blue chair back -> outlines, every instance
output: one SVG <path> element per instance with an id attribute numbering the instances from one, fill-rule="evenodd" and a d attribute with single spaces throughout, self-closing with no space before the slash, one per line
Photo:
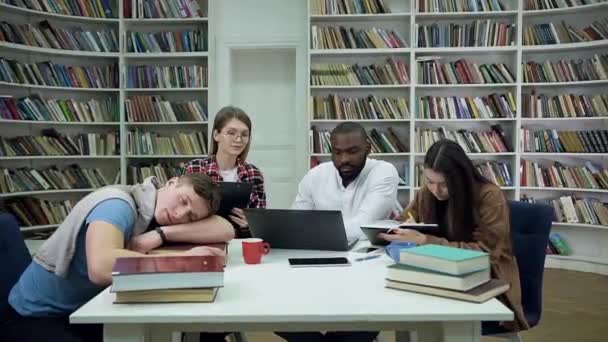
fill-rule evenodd
<path id="1" fill-rule="evenodd" d="M 31 256 L 26 246 L 20 231 L 19 225 L 15 217 L 9 214 L 0 214 L 0 260 L 3 260 L 2 273 L 0 280 L 0 312 L 6 312 L 8 305 L 8 296 L 10 291 L 28 265 L 31 261 Z"/>
<path id="2" fill-rule="evenodd" d="M 548 205 L 537 203 L 530 203 L 515 201 L 510 201 L 511 224 L 513 247 L 519 270 L 522 295 L 522 304 L 524 313 L 531 328 L 539 323 L 542 314 L 543 290 L 543 279 L 547 245 L 554 215 L 553 209 Z"/>

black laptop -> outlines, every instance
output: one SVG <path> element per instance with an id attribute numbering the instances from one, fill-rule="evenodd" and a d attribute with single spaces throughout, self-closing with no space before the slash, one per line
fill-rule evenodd
<path id="1" fill-rule="evenodd" d="M 313 210 L 264 209 L 245 209 L 245 213 L 253 237 L 261 238 L 273 248 L 342 251 L 348 251 L 355 245 L 358 240 L 348 241 L 342 216 L 341 211 Z"/>

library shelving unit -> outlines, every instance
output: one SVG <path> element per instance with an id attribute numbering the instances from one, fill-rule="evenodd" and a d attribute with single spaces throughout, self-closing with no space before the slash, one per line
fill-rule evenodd
<path id="1" fill-rule="evenodd" d="M 578 130 L 583 131 L 608 129 L 608 112 L 601 112 L 592 117 L 551 118 L 546 115 L 530 118 L 530 113 L 523 105 L 525 97 L 531 94 L 553 96 L 568 94 L 594 96 L 608 95 L 608 77 L 571 82 L 524 82 L 525 63 L 591 58 L 608 52 L 608 40 L 546 45 L 524 45 L 524 30 L 533 25 L 564 22 L 580 29 L 589 26 L 594 21 L 608 19 L 608 2 L 567 8 L 531 10 L 528 0 L 481 1 L 487 4 L 501 3 L 500 10 L 473 11 L 447 12 L 442 8 L 433 8 L 434 1 L 416 0 L 352 1 L 309 0 L 309 64 L 308 111 L 311 163 L 330 160 L 329 150 L 318 153 L 323 138 L 314 134 L 319 131 L 329 131 L 345 119 L 326 115 L 327 107 L 334 108 L 344 98 L 358 98 L 374 96 L 378 98 L 404 97 L 409 105 L 409 115 L 398 120 L 365 119 L 353 120 L 361 123 L 368 131 L 374 128 L 379 132 L 392 128 L 407 147 L 407 153 L 375 153 L 370 157 L 389 161 L 395 165 L 404 182 L 399 186 L 398 197 L 400 206 L 405 207 L 421 186 L 417 168 L 423 161 L 425 149 L 417 138 L 417 131 L 426 129 L 454 131 L 487 132 L 495 124 L 502 130 L 507 152 L 468 153 L 476 164 L 501 163 L 507 166 L 511 182 L 502 186 L 508 199 L 533 198 L 538 201 L 548 201 L 564 196 L 598 199 L 606 206 L 608 201 L 608 190 L 594 189 L 532 187 L 522 186 L 520 170 L 524 161 L 533 161 L 543 165 L 551 165 L 556 161 L 567 166 L 581 166 L 589 160 L 598 169 L 608 169 L 608 153 L 548 153 L 524 151 L 522 144 L 523 130 L 554 129 L 558 131 Z M 608 227 L 584 223 L 554 222 L 552 231 L 559 233 L 572 250 L 572 255 L 548 255 L 546 266 L 608 274 Z M 400 58 L 406 62 L 409 80 L 407 84 L 393 85 L 337 86 L 313 84 L 313 77 L 320 75 L 319 66 L 330 64 L 366 65 L 380 64 L 389 57 Z M 420 28 L 456 24 L 470 24 L 476 20 L 503 24 L 512 37 L 512 42 L 495 46 L 435 47 L 418 43 L 424 37 L 419 34 Z M 502 95 L 510 94 L 514 106 L 512 116 L 495 116 L 469 119 L 425 115 L 425 99 L 453 97 L 488 98 L 491 94 Z M 398 31 L 408 45 L 404 49 L 313 49 L 313 40 L 325 39 L 331 43 L 347 39 L 348 34 L 343 31 L 333 36 L 320 37 L 318 27 L 357 29 L 381 28 Z M 431 61 L 454 66 L 463 59 L 471 65 L 502 65 L 508 69 L 513 79 L 490 82 L 440 82 L 422 74 L 429 71 L 422 65 Z M 388 13 L 377 13 L 380 6 L 373 6 L 379 2 L 389 8 Z M 359 8 L 353 3 L 368 3 L 370 7 Z M 319 98 L 328 98 L 326 102 L 319 104 Z M 323 71 L 332 76 L 332 69 Z M 341 73 L 334 68 L 333 75 Z"/>
<path id="2" fill-rule="evenodd" d="M 100 103 L 105 101 L 113 105 L 106 107 L 111 113 L 101 111 L 109 120 L 90 119 L 85 121 L 63 120 L 13 120 L 0 115 L 0 137 L 7 139 L 23 136 L 42 136 L 50 128 L 59 134 L 67 136 L 96 133 L 116 135 L 116 151 L 110 155 L 30 155 L 0 157 L 0 168 L 13 171 L 23 169 L 44 170 L 55 166 L 59 171 L 76 163 L 83 169 L 99 169 L 108 183 L 132 184 L 134 171 L 139 171 L 139 177 L 158 171 L 153 168 L 141 173 L 141 167 L 161 164 L 176 171 L 181 162 L 206 156 L 208 85 L 208 0 L 196 0 L 200 10 L 178 7 L 178 0 L 164 0 L 154 3 L 159 6 L 172 2 L 173 13 L 165 16 L 157 8 L 143 6 L 145 13 L 130 11 L 132 0 L 91 1 L 77 16 L 75 12 L 58 14 L 35 9 L 17 7 L 9 0 L 0 0 L 0 21 L 13 25 L 30 24 L 35 28 L 49 23 L 52 27 L 68 30 L 113 31 L 117 40 L 116 49 L 108 52 L 94 52 L 45 47 L 37 47 L 0 40 L 0 58 L 25 63 L 51 62 L 68 66 L 96 66 L 115 65 L 115 85 L 103 88 L 92 88 L 0 82 L 0 100 L 10 99 L 16 102 L 28 97 L 38 97 L 45 103 L 67 100 L 85 102 L 96 100 Z M 94 190 L 94 186 L 85 188 L 10 192 L 0 193 L 0 205 L 6 208 L 14 201 L 36 199 L 54 201 L 76 200 Z M 194 141 L 157 142 L 153 149 L 148 145 L 155 142 L 137 141 L 140 146 L 146 144 L 145 148 L 128 153 L 130 131 L 162 137 L 177 137 L 179 132 L 192 135 L 199 133 L 202 138 L 196 151 L 187 146 Z M 40 237 L 56 228 L 57 223 L 21 227 L 25 237 Z M 173 77 L 173 82 L 162 84 L 150 83 L 155 76 L 147 67 L 159 67 L 158 74 Z M 127 115 L 128 103 L 131 111 L 148 114 L 173 111 L 173 119 L 165 115 L 147 116 Z M 161 69 L 165 67 L 193 65 L 189 70 Z M 133 48 L 134 35 L 139 39 L 139 50 Z M 74 107 L 62 108 L 61 112 L 74 111 Z M 142 80 L 140 84 L 129 78 L 136 76 Z M 157 47 L 150 39 L 156 37 Z M 104 8 L 108 2 L 112 9 Z M 177 32 L 170 37 L 167 32 Z"/>

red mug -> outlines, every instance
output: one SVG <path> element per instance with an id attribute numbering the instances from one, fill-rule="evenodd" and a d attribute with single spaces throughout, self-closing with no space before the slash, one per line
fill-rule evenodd
<path id="1" fill-rule="evenodd" d="M 267 255 L 270 251 L 270 245 L 261 239 L 257 238 L 250 238 L 242 241 L 242 245 L 243 257 L 246 264 L 259 264 L 261 261 L 262 255 Z"/>

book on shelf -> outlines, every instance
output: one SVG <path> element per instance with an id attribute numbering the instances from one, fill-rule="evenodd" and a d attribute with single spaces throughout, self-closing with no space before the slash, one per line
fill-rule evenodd
<path id="1" fill-rule="evenodd" d="M 371 27 L 371 28 L 356 29 L 352 27 L 336 26 L 327 26 L 311 25 L 311 38 L 310 47 L 313 49 L 381 49 L 404 48 L 408 46 L 406 41 L 398 31 L 382 28 Z"/>
<path id="2" fill-rule="evenodd" d="M 456 291 L 438 287 L 427 286 L 391 280 L 387 279 L 385 283 L 387 288 L 436 296 L 477 303 L 482 303 L 491 299 L 508 291 L 510 287 L 509 283 L 503 280 L 495 279 L 491 279 L 487 282 L 471 289 L 467 291 Z"/>
<path id="3" fill-rule="evenodd" d="M 87 30 L 77 27 L 66 28 L 55 25 L 45 20 L 33 25 L 29 23 L 25 24 L 15 24 L 4 21 L 0 22 L 0 41 L 28 46 L 53 49 L 82 51 L 97 52 L 118 52 L 118 36 L 116 30 Z"/>
<path id="4" fill-rule="evenodd" d="M 127 51 L 134 53 L 155 53 L 168 52 L 172 53 L 181 52 L 203 52 L 208 50 L 207 29 L 193 29 L 195 30 L 177 31 L 147 32 L 138 32 L 132 31 L 126 33 L 127 45 Z"/>
<path id="5" fill-rule="evenodd" d="M 41 136 L 22 136 L 10 138 L 0 137 L 0 157 L 29 156 L 35 155 L 40 156 L 67 155 L 78 155 L 101 156 L 117 155 L 120 150 L 119 144 L 119 140 L 116 133 L 101 134 L 93 133 L 85 133 L 71 136 L 60 134 L 53 129 L 44 129 Z"/>
<path id="6" fill-rule="evenodd" d="M 522 94 L 522 116 L 526 118 L 567 118 L 590 117 L 603 117 L 608 116 L 608 94 L 561 94 L 555 95 L 537 94 L 533 91 L 529 94 Z"/>
<path id="7" fill-rule="evenodd" d="M 435 129 L 417 127 L 415 130 L 416 137 L 415 142 L 417 152 L 426 152 L 433 143 L 442 139 L 448 139 L 456 142 L 468 153 L 500 153 L 511 152 L 510 144 L 507 143 L 503 129 L 500 125 L 492 125 L 490 131 L 481 132 L 462 129 L 455 131 L 451 131 L 442 126 L 441 128 Z"/>
<path id="8" fill-rule="evenodd" d="M 148 65 L 129 65 L 127 68 L 127 88 L 196 88 L 207 87 L 208 83 L 208 70 L 206 65 L 176 65 L 170 66 Z"/>
<path id="9" fill-rule="evenodd" d="M 223 287 L 224 281 L 224 258 L 217 256 L 175 255 L 165 255 L 161 255 L 138 257 L 123 257 L 117 258 L 112 269 L 112 292 L 193 288 Z"/>
<path id="10" fill-rule="evenodd" d="M 82 168 L 75 163 L 64 168 L 60 171 L 56 166 L 49 167 L 44 169 L 23 168 L 13 169 L 0 168 L 0 192 L 6 193 L 19 192 L 50 190 L 82 189 L 97 188 L 111 184 L 99 168 Z"/>
<path id="11" fill-rule="evenodd" d="M 459 97 L 455 96 L 449 97 L 424 96 L 418 97 L 418 114 L 420 119 L 481 119 L 504 118 L 515 118 L 517 109 L 514 95 L 510 92 L 505 94 L 497 94 L 495 93 L 484 96 L 466 97 Z"/>
<path id="12" fill-rule="evenodd" d="M 567 256 L 572 254 L 572 251 L 570 247 L 559 233 L 553 232 L 551 232 L 549 236 L 549 244 L 555 254 L 563 255 Z"/>
<path id="13" fill-rule="evenodd" d="M 454 0 L 446 1 L 424 0 L 417 0 L 417 11 L 420 13 L 441 13 L 464 12 L 485 12 L 504 11 L 508 9 L 503 2 L 505 0 Z"/>
<path id="14" fill-rule="evenodd" d="M 200 18 L 204 16 L 204 11 L 205 9 L 200 6 L 199 0 L 123 0 L 123 12 L 124 18 L 140 19 L 157 18 Z"/>
<path id="15" fill-rule="evenodd" d="M 127 154 L 132 155 L 202 155 L 207 154 L 206 140 L 206 132 L 195 132 L 189 133 L 181 132 L 177 132 L 169 136 L 162 136 L 155 132 L 143 132 L 139 130 L 127 132 Z"/>
<path id="16" fill-rule="evenodd" d="M 162 163 L 154 165 L 128 165 L 127 175 L 128 183 L 131 184 L 142 183 L 143 180 L 151 176 L 156 176 L 161 184 L 166 183 L 170 178 L 182 176 L 185 165 L 183 162 L 177 165 L 166 163 Z"/>
<path id="17" fill-rule="evenodd" d="M 390 127 L 383 131 L 373 128 L 367 132 L 367 138 L 371 145 L 371 153 L 405 153 L 409 151 L 407 144 L 400 139 L 398 134 Z M 310 145 L 312 153 L 331 153 L 330 132 L 323 130 L 319 130 L 314 126 L 312 126 L 309 134 Z"/>
<path id="18" fill-rule="evenodd" d="M 338 86 L 373 85 L 396 85 L 409 83 L 408 68 L 407 64 L 403 60 L 392 58 L 388 58 L 384 64 L 379 64 L 363 65 L 355 64 L 351 65 L 347 64 L 313 64 L 311 67 L 311 86 L 329 86 L 333 85 Z"/>
<path id="19" fill-rule="evenodd" d="M 515 45 L 515 39 L 517 32 L 515 24 L 498 21 L 491 19 L 485 20 L 474 20 L 470 24 L 448 23 L 416 24 L 417 40 L 417 47 L 421 48 L 474 47 L 487 47 L 510 46 Z"/>
<path id="20" fill-rule="evenodd" d="M 608 54 L 595 54 L 591 57 L 580 57 L 576 59 L 568 60 L 546 60 L 541 62 L 533 61 L 522 62 L 523 82 L 527 83 L 571 82 L 608 80 Z"/>
<path id="21" fill-rule="evenodd" d="M 44 225 L 60 224 L 72 209 L 76 202 L 72 200 L 55 201 L 45 200 L 29 197 L 7 199 L 3 204 L 3 210 L 14 215 L 18 219 L 20 226 L 25 227 Z"/>
<path id="22" fill-rule="evenodd" d="M 149 96 L 131 96 L 125 100 L 125 111 L 129 122 L 172 122 L 191 121 L 206 122 L 208 119 L 208 110 L 206 104 L 199 100 L 171 101 L 164 100 L 162 96 L 158 95 L 153 95 Z"/>
<path id="23" fill-rule="evenodd" d="M 513 180 L 510 173 L 510 166 L 508 163 L 500 161 L 474 161 L 475 167 L 485 178 L 500 187 L 509 187 L 513 186 Z M 423 171 L 425 167 L 421 164 L 417 164 L 415 172 L 416 185 L 420 187 L 424 185 L 425 179 Z"/>
<path id="24" fill-rule="evenodd" d="M 544 187 L 567 188 L 594 189 L 604 189 L 608 190 L 608 169 L 602 169 L 597 167 L 587 160 L 584 165 L 572 166 L 563 165 L 561 162 L 555 162 L 551 165 L 545 166 L 539 163 L 527 160 L 522 160 L 521 167 L 521 185 L 529 187 Z"/>
<path id="25" fill-rule="evenodd" d="M 584 224 L 608 226 L 608 203 L 599 200 L 594 198 L 579 198 L 572 196 L 563 196 L 553 199 L 548 199 L 542 200 L 554 208 L 554 220 L 558 222 L 576 224 Z M 523 195 L 521 200 L 527 202 L 537 202 L 536 198 Z"/>
<path id="26" fill-rule="evenodd" d="M 608 153 L 608 130 L 567 131 L 559 131 L 555 129 L 548 129 L 535 131 L 524 128 L 520 130 L 520 137 L 521 151 L 528 152 L 561 153 Z"/>
<path id="27" fill-rule="evenodd" d="M 388 2 L 385 0 L 310 0 L 310 10 L 312 15 L 341 15 L 364 14 L 380 14 L 391 13 Z"/>
<path id="28" fill-rule="evenodd" d="M 409 119 L 409 100 L 404 97 L 381 97 L 371 94 L 365 97 L 344 97 L 339 94 L 330 94 L 326 96 L 310 96 L 311 103 L 310 108 L 312 112 L 311 117 L 315 120 L 368 120 Z"/>
<path id="29" fill-rule="evenodd" d="M 117 18 L 111 1 L 105 0 L 89 0 L 85 1 L 73 0 L 55 0 L 51 1 L 45 0 L 0 0 L 0 3 L 8 4 L 14 6 L 39 11 L 63 15 L 78 16 L 96 18 Z"/>
<path id="30" fill-rule="evenodd" d="M 0 98 L 0 118 L 10 120 L 52 121 L 63 122 L 114 122 L 118 123 L 119 109 L 116 97 L 109 97 L 102 99 L 93 98 L 86 101 L 80 101 L 73 99 L 45 99 L 41 94 L 36 94 L 26 97 L 16 98 Z"/>
<path id="31" fill-rule="evenodd" d="M 56 64 L 52 62 L 24 63 L 19 61 L 0 57 L 0 81 L 11 83 L 43 86 L 85 88 L 118 88 L 118 64 L 116 63 L 103 66 L 83 66 Z"/>
<path id="32" fill-rule="evenodd" d="M 580 0 L 558 1 L 532 0 L 524 0 L 524 10 L 542 10 L 557 9 L 570 8 L 599 3 L 605 2 L 605 0 Z"/>
<path id="33" fill-rule="evenodd" d="M 561 44 L 583 42 L 608 39 L 608 18 L 601 21 L 594 21 L 588 26 L 581 29 L 571 25 L 567 25 L 565 21 L 561 19 L 560 23 L 555 23 L 551 22 L 533 25 L 524 28 L 523 35 L 523 45 L 542 45 Z"/>
<path id="34" fill-rule="evenodd" d="M 503 63 L 485 63 L 479 64 L 474 61 L 466 59 L 459 59 L 455 61 L 449 61 L 444 63 L 440 63 L 441 57 L 433 56 L 426 56 L 422 57 L 417 57 L 418 79 L 420 84 L 488 84 L 515 83 L 515 79 L 513 72 Z"/>

